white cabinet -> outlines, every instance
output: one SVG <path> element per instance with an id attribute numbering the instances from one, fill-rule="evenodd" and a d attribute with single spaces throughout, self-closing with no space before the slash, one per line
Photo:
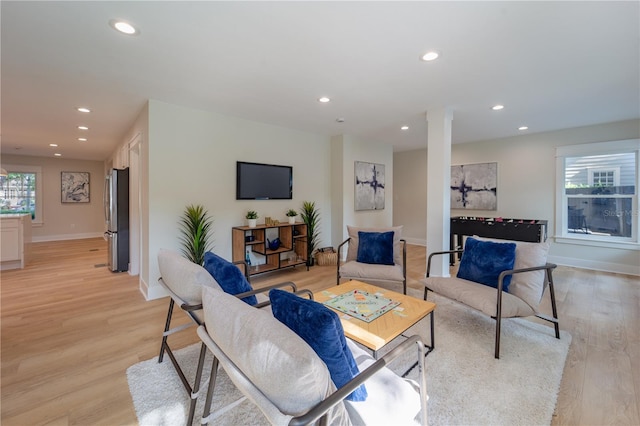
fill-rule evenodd
<path id="1" fill-rule="evenodd" d="M 0 270 L 14 269 L 23 268 L 30 259 L 31 253 L 31 215 L 27 214 L 8 214 L 6 215 L 0 215 Z"/>

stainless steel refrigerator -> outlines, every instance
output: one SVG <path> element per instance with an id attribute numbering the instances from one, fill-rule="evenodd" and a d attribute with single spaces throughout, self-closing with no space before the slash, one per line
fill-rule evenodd
<path id="1" fill-rule="evenodd" d="M 106 225 L 107 230 L 104 236 L 108 243 L 108 266 L 111 271 L 118 272 L 128 271 L 129 261 L 129 168 L 123 169 L 111 169 L 106 177 L 104 196 L 104 206 Z"/>

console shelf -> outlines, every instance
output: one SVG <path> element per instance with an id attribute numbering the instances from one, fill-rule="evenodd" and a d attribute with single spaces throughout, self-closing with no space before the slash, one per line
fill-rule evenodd
<path id="1" fill-rule="evenodd" d="M 234 262 L 245 260 L 245 255 L 247 251 L 264 258 L 264 262 L 257 265 L 252 264 L 249 268 L 249 274 L 254 275 L 297 266 L 307 266 L 307 225 L 301 221 L 293 224 L 283 223 L 275 225 L 259 225 L 255 227 L 239 226 L 232 228 L 232 256 Z M 281 243 L 279 248 L 275 250 L 269 250 L 268 239 L 279 238 Z"/>

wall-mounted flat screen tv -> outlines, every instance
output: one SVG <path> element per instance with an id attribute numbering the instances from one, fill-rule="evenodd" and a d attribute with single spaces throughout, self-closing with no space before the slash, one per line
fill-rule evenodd
<path id="1" fill-rule="evenodd" d="M 236 200 L 242 200 L 292 199 L 292 167 L 288 166 L 264 164 L 237 161 L 236 188 Z"/>

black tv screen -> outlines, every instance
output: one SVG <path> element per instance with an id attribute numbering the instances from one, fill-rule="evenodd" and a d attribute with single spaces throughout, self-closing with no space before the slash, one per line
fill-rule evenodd
<path id="1" fill-rule="evenodd" d="M 286 166 L 244 162 L 237 162 L 237 182 L 236 200 L 256 200 L 279 199 L 292 199 L 292 167 Z"/>

